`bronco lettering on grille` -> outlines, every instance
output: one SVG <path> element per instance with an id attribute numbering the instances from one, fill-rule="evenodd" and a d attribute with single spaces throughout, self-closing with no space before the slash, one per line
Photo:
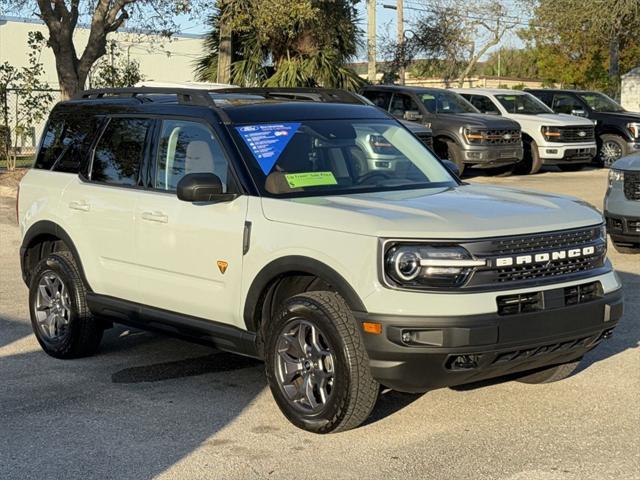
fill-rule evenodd
<path id="1" fill-rule="evenodd" d="M 585 247 L 566 250 L 562 250 L 539 253 L 531 255 L 521 255 L 509 257 L 501 257 L 494 260 L 495 267 L 506 267 L 516 265 L 525 265 L 543 263 L 547 263 L 559 260 L 563 260 L 569 258 L 576 258 L 594 255 L 596 250 L 594 246 L 585 246 Z"/>

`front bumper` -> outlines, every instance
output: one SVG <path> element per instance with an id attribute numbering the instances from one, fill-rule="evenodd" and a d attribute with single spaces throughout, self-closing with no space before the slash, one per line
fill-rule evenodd
<path id="1" fill-rule="evenodd" d="M 503 315 L 496 313 L 449 317 L 424 317 L 357 314 L 358 320 L 382 323 L 382 334 L 362 333 L 369 356 L 372 374 L 381 384 L 399 391 L 414 392 L 467 383 L 566 362 L 579 358 L 609 336 L 623 312 L 623 298 L 621 289 L 605 294 L 595 300 L 568 306 L 558 306 L 565 301 L 561 288 L 544 291 L 545 309 L 537 312 Z M 414 340 L 403 340 L 403 333 L 417 332 L 418 345 Z"/>
<path id="2" fill-rule="evenodd" d="M 564 144 L 556 145 L 549 143 L 539 147 L 539 155 L 545 165 L 552 165 L 572 163 L 590 163 L 597 153 L 597 147 L 595 143 L 577 144 Z"/>
<path id="3" fill-rule="evenodd" d="M 636 246 L 640 247 L 640 216 L 633 217 L 629 216 L 615 215 L 605 211 L 605 215 L 607 226 L 607 231 L 614 242 L 618 244 Z M 637 205 L 638 209 L 640 209 L 640 205 Z"/>
<path id="4" fill-rule="evenodd" d="M 523 156 L 523 146 L 517 145 L 495 145 L 475 146 L 465 145 L 462 150 L 462 154 L 464 159 L 464 163 L 475 166 L 485 168 L 497 167 L 505 165 L 514 164 L 522 160 Z"/>

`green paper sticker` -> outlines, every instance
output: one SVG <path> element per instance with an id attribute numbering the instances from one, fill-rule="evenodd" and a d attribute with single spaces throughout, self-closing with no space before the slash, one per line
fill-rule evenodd
<path id="1" fill-rule="evenodd" d="M 284 174 L 290 188 L 299 188 L 330 185 L 337 185 L 337 181 L 331 171 L 324 172 L 311 172 Z"/>

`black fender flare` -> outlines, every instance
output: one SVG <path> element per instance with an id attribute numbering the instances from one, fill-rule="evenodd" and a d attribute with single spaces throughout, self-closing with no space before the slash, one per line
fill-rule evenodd
<path id="1" fill-rule="evenodd" d="M 26 269 L 26 254 L 29 247 L 37 237 L 44 235 L 49 235 L 58 238 L 63 241 L 68 248 L 74 259 L 79 270 L 80 275 L 88 290 L 92 291 L 91 287 L 87 280 L 77 248 L 69 235 L 61 226 L 51 221 L 46 220 L 42 220 L 33 224 L 27 231 L 24 236 L 20 249 L 20 263 L 23 280 L 29 287 L 28 278 L 29 273 Z"/>
<path id="2" fill-rule="evenodd" d="M 334 269 L 319 261 L 310 257 L 293 255 L 279 258 L 266 265 L 254 279 L 247 293 L 244 305 L 243 315 L 247 331 L 256 332 L 258 328 L 256 320 L 258 312 L 257 310 L 261 303 L 268 288 L 277 280 L 287 274 L 304 274 L 317 276 L 331 285 L 344 299 L 350 308 L 356 312 L 366 313 L 367 311 L 362 301 L 351 285 Z"/>

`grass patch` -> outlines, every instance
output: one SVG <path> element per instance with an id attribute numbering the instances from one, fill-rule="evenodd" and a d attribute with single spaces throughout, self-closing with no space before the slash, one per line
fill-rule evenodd
<path id="1" fill-rule="evenodd" d="M 33 155 L 28 157 L 24 157 L 18 158 L 16 164 L 16 168 L 27 168 L 32 166 L 34 159 Z M 5 159 L 0 159 L 0 169 L 6 169 L 7 163 Z"/>

